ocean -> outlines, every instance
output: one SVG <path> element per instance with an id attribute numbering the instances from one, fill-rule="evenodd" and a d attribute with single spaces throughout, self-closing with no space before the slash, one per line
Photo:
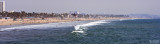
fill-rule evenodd
<path id="1" fill-rule="evenodd" d="M 160 19 L 122 19 L 118 20 L 109 20 L 91 21 L 79 21 L 71 22 L 53 23 L 41 24 L 31 25 L 15 26 L 11 26 L 3 27 L 5 26 L 0 26 L 0 44 L 160 44 Z"/>

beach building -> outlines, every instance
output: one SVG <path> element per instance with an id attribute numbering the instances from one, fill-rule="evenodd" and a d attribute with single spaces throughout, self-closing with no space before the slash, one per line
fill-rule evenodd
<path id="1" fill-rule="evenodd" d="M 80 14 L 80 12 L 78 11 L 70 11 L 70 14 Z"/>
<path id="2" fill-rule="evenodd" d="M 5 10 L 5 1 L 1 1 L 3 2 L 0 2 L 0 12 L 6 11 Z"/>

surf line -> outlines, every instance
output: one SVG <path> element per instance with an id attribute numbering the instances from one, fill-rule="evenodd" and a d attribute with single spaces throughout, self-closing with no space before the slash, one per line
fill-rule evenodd
<path id="1" fill-rule="evenodd" d="M 71 32 L 74 33 L 78 33 L 85 34 L 87 30 L 87 27 L 92 26 L 99 25 L 103 23 L 111 23 L 107 20 L 101 20 L 97 21 L 84 24 L 74 26 L 75 30 Z"/>

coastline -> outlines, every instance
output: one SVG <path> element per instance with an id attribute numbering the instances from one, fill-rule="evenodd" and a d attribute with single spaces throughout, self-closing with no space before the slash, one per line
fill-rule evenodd
<path id="1" fill-rule="evenodd" d="M 20 20 L 22 19 L 17 19 L 17 21 L 13 21 L 12 19 L 0 19 L 0 26 L 6 26 L 10 25 L 8 26 L 17 25 L 24 25 L 37 24 L 51 23 L 67 22 L 78 21 L 82 21 L 95 20 L 108 20 L 121 19 L 143 19 L 141 18 L 99 18 L 101 19 L 95 18 L 79 18 L 75 19 L 71 18 L 62 19 L 52 18 L 47 18 L 43 20 L 39 18 L 36 18 L 34 19 L 30 20 L 32 19 L 28 19 Z"/>
<path id="2" fill-rule="evenodd" d="M 21 30 L 25 30 L 36 29 L 40 30 L 43 29 L 41 30 L 46 29 L 51 29 L 55 30 L 60 29 L 65 29 L 66 31 L 66 28 L 70 28 L 73 29 L 74 27 L 74 26 L 82 24 L 85 24 L 91 22 L 98 21 L 96 20 L 88 20 L 86 21 L 78 21 L 64 22 L 51 23 L 47 23 L 35 24 L 27 24 L 13 25 L 8 25 L 0 26 L 0 31 L 9 31 L 14 30 L 18 31 L 20 29 Z"/>

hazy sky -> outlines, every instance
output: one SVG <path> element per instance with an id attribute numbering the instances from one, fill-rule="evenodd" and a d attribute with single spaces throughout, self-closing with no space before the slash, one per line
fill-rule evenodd
<path id="1" fill-rule="evenodd" d="M 12 10 L 19 11 L 36 12 L 52 12 L 59 13 L 73 11 L 79 11 L 83 13 L 87 13 L 102 14 L 153 14 L 160 15 L 160 0 L 5 0 L 6 2 L 6 10 L 8 11 Z M 2 0 L 0 0 L 0 1 L 4 1 Z"/>

